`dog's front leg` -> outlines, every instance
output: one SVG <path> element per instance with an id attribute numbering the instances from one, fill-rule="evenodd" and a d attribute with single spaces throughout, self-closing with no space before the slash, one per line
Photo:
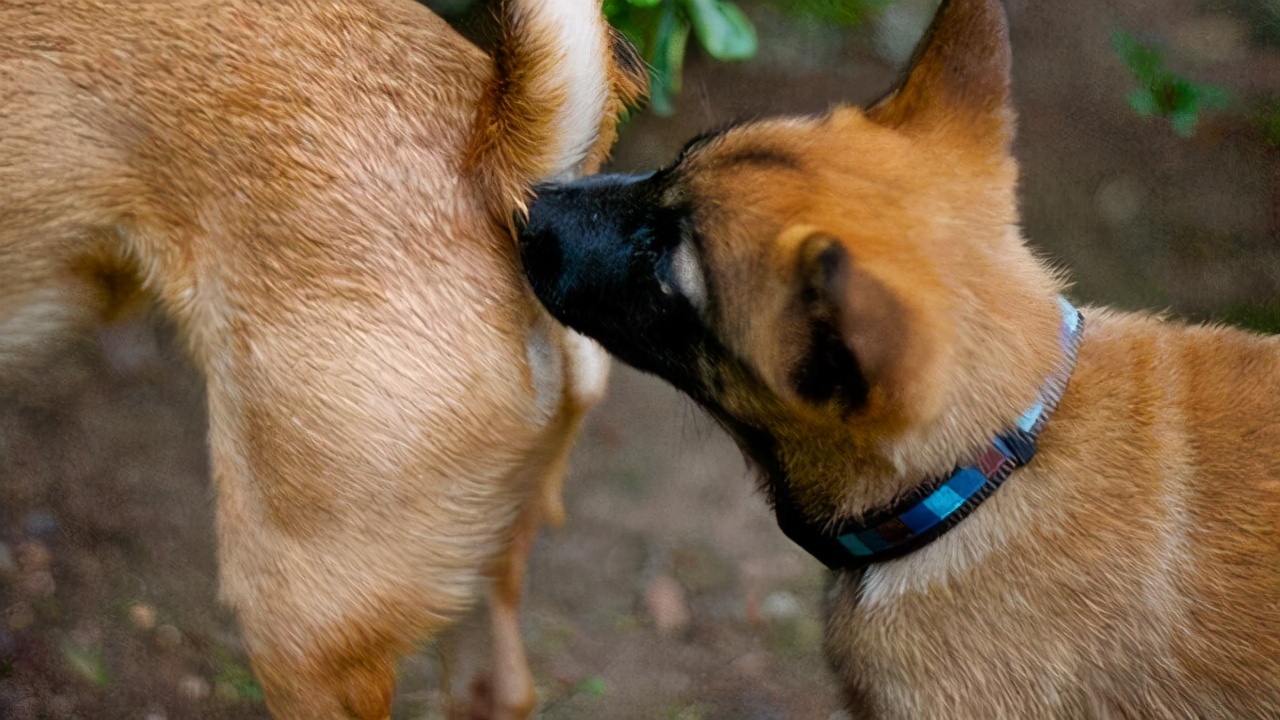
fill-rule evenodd
<path id="1" fill-rule="evenodd" d="M 271 652 L 258 652 L 251 655 L 253 668 L 263 687 L 272 716 L 281 720 L 323 719 L 358 720 L 389 720 L 395 689 L 395 664 L 399 654 L 385 649 L 380 652 L 367 648 L 351 656 L 343 651 L 320 651 L 311 656 L 301 657 Z M 250 614 L 241 613 L 240 622 L 245 634 L 259 630 L 274 631 L 276 628 L 258 627 Z"/>
<path id="2" fill-rule="evenodd" d="M 362 601 L 334 590 L 358 577 L 359 568 L 325 567 L 324 557 L 332 552 L 321 543 L 311 544 L 284 537 L 277 527 L 261 522 L 262 506 L 241 490 L 245 484 L 242 477 L 231 478 L 214 445 L 214 477 L 219 489 L 218 535 L 223 597 L 236 609 L 242 637 L 272 716 L 278 720 L 385 720 L 390 717 L 395 688 L 395 667 L 402 650 L 395 614 L 378 614 L 372 597 Z M 366 586 L 372 596 L 386 592 L 375 579 Z"/>

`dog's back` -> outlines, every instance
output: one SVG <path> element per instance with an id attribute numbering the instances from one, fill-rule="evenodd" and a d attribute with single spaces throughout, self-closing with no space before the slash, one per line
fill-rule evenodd
<path id="1" fill-rule="evenodd" d="M 40 2 L 0 5 L 0 282 L 0 380 L 36 363 L 45 349 L 70 331 L 143 295 L 154 295 L 177 323 L 207 382 L 223 596 L 238 610 L 247 644 L 275 712 L 287 717 L 382 716 L 389 706 L 395 656 L 413 639 L 434 631 L 472 599 L 477 580 L 510 538 L 512 524 L 545 474 L 557 471 L 582 410 L 574 392 L 573 348 L 528 294 L 505 226 L 528 184 L 543 176 L 573 175 L 602 155 L 619 101 L 637 88 L 615 78 L 608 33 L 595 0 L 507 4 L 508 39 L 496 62 L 409 0 L 340 2 Z"/>
<path id="2" fill-rule="evenodd" d="M 192 343 L 202 358 L 229 328 L 218 327 L 233 277 L 256 277 L 243 310 L 284 313 L 304 298 L 281 299 L 285 306 L 261 307 L 274 291 L 302 279 L 317 292 L 356 302 L 387 296 L 384 267 L 430 267 L 440 283 L 460 271 L 446 266 L 467 261 L 466 248 L 477 240 L 498 241 L 486 227 L 452 228 L 455 218 L 471 217 L 483 188 L 467 188 L 459 168 L 491 61 L 431 14 L 392 4 L 271 3 L 260 6 L 190 0 L 179 4 L 59 2 L 6 3 L 0 10 L 3 136 L 0 140 L 0 184 L 4 191 L 3 252 L 30 254 L 68 289 L 115 266 L 133 264 L 184 324 L 199 326 Z M 4 264 L 5 311 L 17 308 L 23 284 L 44 284 L 24 255 Z M 50 299 L 78 300 L 84 290 L 77 292 Z"/>

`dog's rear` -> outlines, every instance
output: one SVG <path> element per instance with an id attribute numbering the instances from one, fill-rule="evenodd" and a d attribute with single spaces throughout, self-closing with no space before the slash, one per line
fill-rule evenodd
<path id="1" fill-rule="evenodd" d="M 643 86 L 634 66 L 621 67 L 597 0 L 511 1 L 505 7 L 507 42 L 495 61 L 409 1 L 102 3 L 66 0 L 4 3 L 0 13 L 0 380 L 33 366 L 57 340 L 146 294 L 156 296 L 175 321 L 206 379 L 223 595 L 238 611 L 247 646 L 277 716 L 383 718 L 389 713 L 395 659 L 411 642 L 435 631 L 470 602 L 487 567 L 499 573 L 498 667 L 522 665 L 512 603 L 518 599 L 520 552 L 536 522 L 537 488 L 555 483 L 585 406 L 601 388 L 604 364 L 592 349 L 550 321 L 527 293 L 506 225 L 533 180 L 576 175 L 607 153 L 616 111 Z M 527 713 L 532 686 L 519 666 L 495 688 L 496 716 Z M 517 558 L 499 561 L 511 543 Z"/>

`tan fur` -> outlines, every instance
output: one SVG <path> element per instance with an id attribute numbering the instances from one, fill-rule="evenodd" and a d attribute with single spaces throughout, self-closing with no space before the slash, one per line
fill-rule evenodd
<path id="1" fill-rule="evenodd" d="M 974 459 L 996 433 L 1012 426 L 1060 359 L 1059 275 L 1027 249 L 1018 229 L 1009 91 L 1010 58 L 1004 12 L 998 0 L 948 0 L 903 87 L 866 111 L 844 106 L 823 117 L 769 120 L 738 126 L 691 146 L 677 163 L 650 180 L 602 191 L 578 184 L 553 195 L 527 240 L 530 254 L 558 244 L 559 257 L 615 258 L 658 231 L 591 237 L 576 217 L 558 232 L 556 214 L 597 207 L 614 193 L 650 199 L 666 215 L 685 213 L 682 237 L 696 239 L 699 267 L 711 299 L 691 298 L 711 343 L 684 329 L 677 338 L 647 328 L 654 355 L 621 342 L 618 347 L 654 367 L 696 351 L 702 367 L 667 372 L 713 410 L 818 525 L 865 514 Z M 1219 327 L 1191 327 L 1149 315 L 1085 308 L 1084 342 L 1068 390 L 1040 438 L 1038 454 L 954 529 L 910 555 L 837 576 L 831 591 L 826 649 L 855 717 L 884 719 L 1091 718 L 1280 718 L 1280 345 L 1280 339 Z M 829 324 L 867 382 L 865 395 L 818 401 L 800 392 L 796 380 L 813 367 L 809 331 Z M 647 285 L 639 259 L 626 266 L 629 285 L 573 294 L 553 270 L 533 275 L 553 309 L 606 335 L 625 325 L 605 312 L 648 305 L 630 297 L 605 310 L 571 307 L 563 297 L 611 298 Z M 681 240 L 657 237 L 653 256 Z"/>
<path id="2" fill-rule="evenodd" d="M 1272 610 L 1280 600 L 1280 480 L 1274 468 L 1280 440 L 1280 346 L 1277 341 L 1222 328 L 1186 328 L 1147 317 L 1086 309 L 1086 337 L 1071 388 L 1043 436 L 1037 458 L 958 528 L 914 554 L 838 580 L 826 644 L 856 716 L 880 718 L 1274 717 L 1280 714 L 1280 620 Z M 761 414 L 786 446 L 790 484 L 815 518 L 857 515 L 968 459 L 984 440 L 1018 417 L 1056 360 L 1055 275 L 1025 249 L 1017 232 L 1006 59 L 989 55 L 1006 42 L 997 2 L 953 2 L 904 89 L 867 114 L 848 108 L 807 126 L 760 124 L 732 132 L 689 162 L 714 167 L 716 157 L 768 144 L 797 156 L 805 171 L 796 174 L 761 165 L 744 180 L 703 171 L 691 179 L 695 195 L 724 202 L 720 224 L 701 228 L 726 316 L 750 319 L 727 336 L 770 379 L 792 361 L 777 343 L 786 315 L 760 315 L 761 279 L 744 275 L 767 237 L 747 228 L 777 227 L 777 244 L 764 242 L 773 264 L 790 265 L 786 226 L 796 218 L 843 243 L 863 277 L 849 280 L 855 294 L 878 281 L 902 309 L 868 313 L 854 296 L 844 308 L 852 321 L 894 320 L 894 331 L 875 335 L 866 349 L 845 329 L 860 359 L 888 352 L 894 364 L 887 376 L 871 376 L 870 405 L 847 422 L 746 394 L 737 414 Z M 939 78 L 957 54 L 987 53 L 964 78 Z"/>
<path id="3" fill-rule="evenodd" d="M 238 611 L 245 641 L 274 715 L 283 718 L 388 717 L 397 656 L 468 607 L 491 567 L 505 589 L 494 608 L 498 653 L 494 717 L 524 717 L 535 700 L 515 622 L 523 560 L 543 503 L 554 508 L 565 456 L 592 396 L 578 396 L 581 351 L 528 294 L 506 225 L 533 180 L 578 172 L 607 153 L 616 111 L 641 88 L 633 68 L 619 66 L 607 40 L 599 56 L 579 57 L 556 43 L 547 11 L 574 14 L 610 38 L 596 0 L 508 1 L 508 16 L 519 16 L 496 62 L 409 0 L 120 2 L 13 0 L 0 6 L 0 376 L 33 366 L 51 342 L 136 296 L 133 277 L 169 311 L 206 378 L 223 598 Z M 586 150 L 556 154 L 563 91 L 545 82 L 566 63 L 605 68 Z"/>

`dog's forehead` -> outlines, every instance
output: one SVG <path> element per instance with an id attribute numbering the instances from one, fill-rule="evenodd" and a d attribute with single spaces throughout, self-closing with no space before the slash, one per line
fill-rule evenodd
<path id="1" fill-rule="evenodd" d="M 797 168 L 811 141 L 814 132 L 826 122 L 824 117 L 795 116 L 734 123 L 699 135 L 689 141 L 679 155 L 677 167 L 690 171 L 731 170 L 742 164 L 770 165 Z"/>
<path id="2" fill-rule="evenodd" d="M 686 206 L 700 223 L 710 222 L 719 229 L 755 220 L 766 221 L 777 213 L 795 209 L 788 199 L 803 195 L 812 178 L 814 129 L 822 125 L 822 119 L 801 117 L 741 123 L 699 136 L 689 142 L 667 174 L 667 202 Z M 756 228 L 763 229 L 771 223 L 761 221 Z"/>

